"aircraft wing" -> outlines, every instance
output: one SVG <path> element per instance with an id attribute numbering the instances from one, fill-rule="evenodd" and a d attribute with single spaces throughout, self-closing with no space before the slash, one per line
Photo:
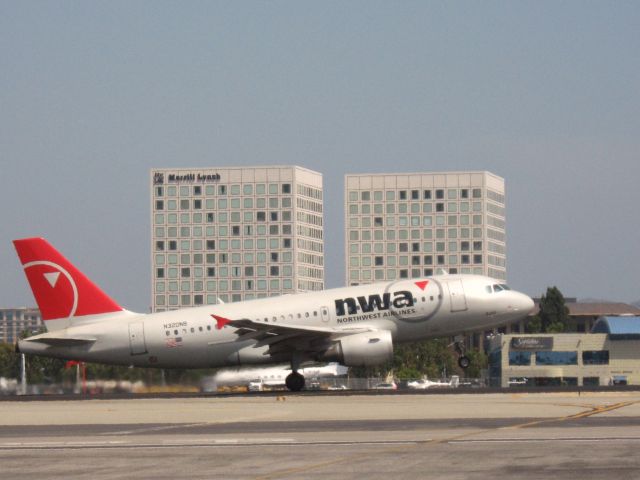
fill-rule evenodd
<path id="1" fill-rule="evenodd" d="M 326 348 L 326 341 L 346 335 L 368 331 L 372 329 L 365 327 L 357 327 L 338 329 L 329 327 L 288 324 L 277 324 L 247 319 L 230 320 L 216 315 L 211 315 L 217 322 L 217 328 L 231 327 L 236 329 L 236 333 L 239 337 L 238 340 L 249 340 L 253 339 L 258 341 L 258 346 L 268 345 L 270 354 L 297 351 L 311 352 L 320 351 Z"/>

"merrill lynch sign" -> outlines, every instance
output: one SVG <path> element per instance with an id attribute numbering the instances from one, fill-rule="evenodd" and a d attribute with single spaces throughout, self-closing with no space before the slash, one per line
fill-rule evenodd
<path id="1" fill-rule="evenodd" d="M 511 350 L 553 350 L 553 337 L 513 337 L 511 340 Z"/>
<path id="2" fill-rule="evenodd" d="M 192 173 L 180 175 L 176 174 L 168 174 L 165 179 L 165 174 L 161 172 L 156 172 L 154 175 L 154 184 L 164 184 L 166 180 L 167 183 L 200 182 L 218 182 L 221 178 L 220 174 L 216 173 L 212 174 L 197 173 Z"/>

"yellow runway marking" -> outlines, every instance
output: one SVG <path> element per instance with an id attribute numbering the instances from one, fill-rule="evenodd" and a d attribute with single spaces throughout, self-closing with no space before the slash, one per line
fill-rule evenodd
<path id="1" fill-rule="evenodd" d="M 595 406 L 590 410 L 567 416 L 556 418 L 550 418 L 504 427 L 501 429 L 518 429 L 546 423 L 559 422 L 584 418 L 618 409 L 637 403 L 637 401 L 631 402 L 622 402 L 610 405 L 605 405 Z"/>
<path id="2" fill-rule="evenodd" d="M 343 463 L 352 462 L 365 459 L 374 455 L 397 453 L 404 453 L 409 448 L 427 447 L 433 445 L 439 445 L 469 437 L 499 430 L 524 428 L 545 423 L 559 422 L 584 418 L 622 408 L 634 404 L 639 403 L 640 401 L 631 401 L 629 402 L 622 402 L 610 405 L 597 405 L 593 406 L 581 404 L 557 404 L 557 406 L 589 407 L 590 409 L 576 414 L 560 417 L 556 417 L 518 424 L 506 427 L 502 427 L 479 430 L 436 440 L 419 441 L 415 444 L 411 445 L 405 445 L 402 449 L 398 447 L 361 453 L 327 461 L 277 471 L 256 477 L 255 480 L 268 480 L 278 478 L 283 478 L 290 475 L 299 475 L 314 470 Z"/>

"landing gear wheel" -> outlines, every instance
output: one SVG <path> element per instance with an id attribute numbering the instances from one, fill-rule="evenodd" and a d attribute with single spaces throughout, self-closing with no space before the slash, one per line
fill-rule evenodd
<path id="1" fill-rule="evenodd" d="M 293 372 L 287 376 L 285 380 L 286 386 L 289 390 L 295 392 L 300 391 L 304 388 L 305 384 L 305 379 L 303 375 L 297 372 Z"/>
<path id="2" fill-rule="evenodd" d="M 466 369 L 468 368 L 470 364 L 470 360 L 469 358 L 465 356 L 461 356 L 458 360 L 458 364 L 462 369 Z"/>

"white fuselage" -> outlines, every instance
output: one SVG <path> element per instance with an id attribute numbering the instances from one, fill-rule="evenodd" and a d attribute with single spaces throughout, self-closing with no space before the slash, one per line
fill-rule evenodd
<path id="1" fill-rule="evenodd" d="M 227 304 L 212 305 L 150 314 L 137 314 L 126 311 L 85 319 L 64 330 L 64 335 L 73 338 L 91 338 L 93 342 L 75 345 L 46 342 L 47 333 L 20 341 L 19 348 L 22 352 L 61 358 L 112 364 L 170 368 L 199 368 L 273 363 L 289 360 L 269 354 L 269 346 L 248 336 L 239 339 L 238 328 L 229 325 L 219 328 L 213 315 L 231 319 L 248 319 L 262 324 L 331 329 L 337 335 L 348 334 L 351 329 L 389 330 L 394 344 L 399 343 L 485 330 L 525 317 L 534 305 L 529 296 L 510 290 L 492 290 L 490 286 L 500 283 L 487 277 L 471 275 L 445 275 L 424 279 L 411 279 Z M 55 333 L 58 339 L 62 333 L 58 329 Z"/>

